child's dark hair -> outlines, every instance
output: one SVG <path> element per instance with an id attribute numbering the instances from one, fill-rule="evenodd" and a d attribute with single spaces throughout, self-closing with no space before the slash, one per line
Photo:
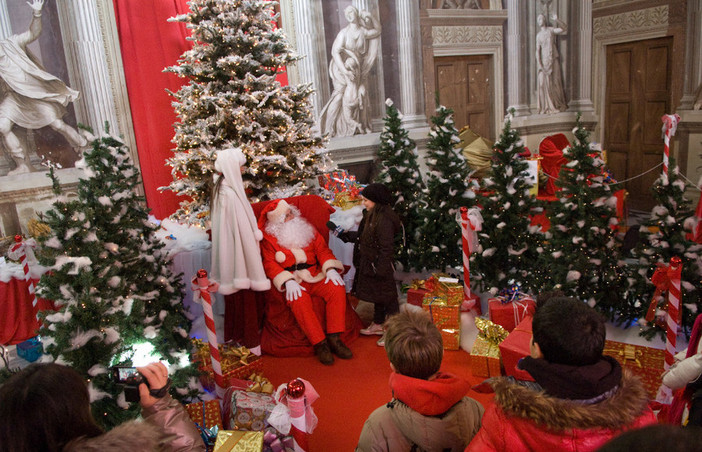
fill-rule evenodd
<path id="1" fill-rule="evenodd" d="M 534 342 L 538 344 L 545 360 L 551 363 L 580 366 L 593 364 L 601 359 L 604 346 L 606 333 L 604 318 L 586 304 L 573 298 L 565 297 L 555 297 L 549 299 L 547 303 L 537 307 L 532 324 Z"/>
<path id="2" fill-rule="evenodd" d="M 443 356 L 443 344 L 441 334 L 427 313 L 423 311 L 404 311 L 390 317 L 385 324 L 385 347 L 388 358 L 397 373 L 407 376 L 420 379 L 427 379 L 439 371 Z"/>

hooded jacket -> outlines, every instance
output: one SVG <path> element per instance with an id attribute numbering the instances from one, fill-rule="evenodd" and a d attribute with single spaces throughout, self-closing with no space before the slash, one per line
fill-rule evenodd
<path id="1" fill-rule="evenodd" d="M 101 435 L 91 438 L 82 437 L 72 441 L 64 447 L 63 452 L 157 452 L 180 452 L 193 451 L 202 452 L 206 450 L 205 445 L 197 430 L 196 426 L 180 403 L 168 395 L 157 401 L 151 408 L 142 408 L 143 420 L 126 422 Z"/>
<path id="2" fill-rule="evenodd" d="M 583 403 L 546 394 L 544 390 L 536 390 L 517 383 L 512 379 L 506 377 L 489 379 L 495 393 L 494 403 L 488 407 L 483 418 L 481 429 L 467 448 L 465 452 L 502 451 L 516 452 L 523 451 L 595 451 L 606 442 L 623 431 L 656 423 L 655 415 L 648 406 L 648 395 L 640 380 L 626 369 L 622 369 L 621 380 L 609 396 L 596 403 Z"/>
<path id="3" fill-rule="evenodd" d="M 390 383 L 394 399 L 387 404 L 376 409 L 365 422 L 356 450 L 360 452 L 395 452 L 415 450 L 420 451 L 461 451 L 478 431 L 483 410 L 482 405 L 474 399 L 464 396 L 470 388 L 469 382 L 451 374 L 439 372 L 433 380 L 418 379 L 395 373 L 391 374 Z"/>

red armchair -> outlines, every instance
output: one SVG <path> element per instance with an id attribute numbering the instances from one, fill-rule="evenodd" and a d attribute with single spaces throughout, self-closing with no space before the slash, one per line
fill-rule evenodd
<path id="1" fill-rule="evenodd" d="M 225 315 L 224 336 L 225 340 L 236 340 L 250 348 L 260 344 L 264 353 L 276 356 L 304 356 L 313 354 L 313 349 L 287 305 L 283 293 L 274 288 L 266 292 L 240 291 L 225 297 Z M 315 195 L 305 195 L 285 199 L 288 203 L 299 208 L 302 216 L 308 220 L 327 240 L 329 232 L 326 224 L 333 209 L 324 199 Z M 351 305 L 347 302 L 346 317 L 346 330 L 340 337 L 347 344 L 357 337 L 363 325 Z M 324 302 L 320 299 L 314 299 L 315 312 L 324 326 Z M 257 219 L 268 201 L 252 204 Z"/>

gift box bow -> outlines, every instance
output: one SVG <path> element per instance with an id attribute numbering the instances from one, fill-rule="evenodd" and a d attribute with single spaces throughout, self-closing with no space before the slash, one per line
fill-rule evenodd
<path id="1" fill-rule="evenodd" d="M 518 284 L 514 284 L 509 287 L 499 291 L 497 298 L 504 304 L 521 300 L 527 297 L 527 294 L 523 293 L 519 290 L 522 288 Z"/>
<path id="2" fill-rule="evenodd" d="M 478 330 L 478 334 L 490 343 L 494 345 L 498 345 L 508 337 L 508 331 L 501 326 L 487 319 L 479 317 L 475 317 L 475 323 Z"/>

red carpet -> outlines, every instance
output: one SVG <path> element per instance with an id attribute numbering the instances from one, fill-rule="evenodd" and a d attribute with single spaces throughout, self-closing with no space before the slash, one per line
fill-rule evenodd
<path id="1" fill-rule="evenodd" d="M 384 348 L 376 345 L 378 336 L 366 337 L 362 336 L 349 345 L 354 354 L 354 358 L 350 360 L 337 359 L 333 366 L 325 366 L 318 362 L 316 357 L 280 358 L 264 355 L 263 374 L 276 386 L 298 377 L 308 380 L 315 388 L 320 396 L 313 406 L 320 423 L 310 438 L 310 450 L 315 452 L 334 451 L 345 452 L 354 450 L 364 423 L 369 414 L 377 407 L 389 401 L 391 397 L 388 381 L 391 370 Z M 442 370 L 457 374 L 476 384 L 483 379 L 472 376 L 469 366 L 469 354 L 462 350 L 445 352 Z M 478 400 L 484 405 L 492 398 L 491 394 L 480 394 L 470 391 L 469 396 Z"/>

